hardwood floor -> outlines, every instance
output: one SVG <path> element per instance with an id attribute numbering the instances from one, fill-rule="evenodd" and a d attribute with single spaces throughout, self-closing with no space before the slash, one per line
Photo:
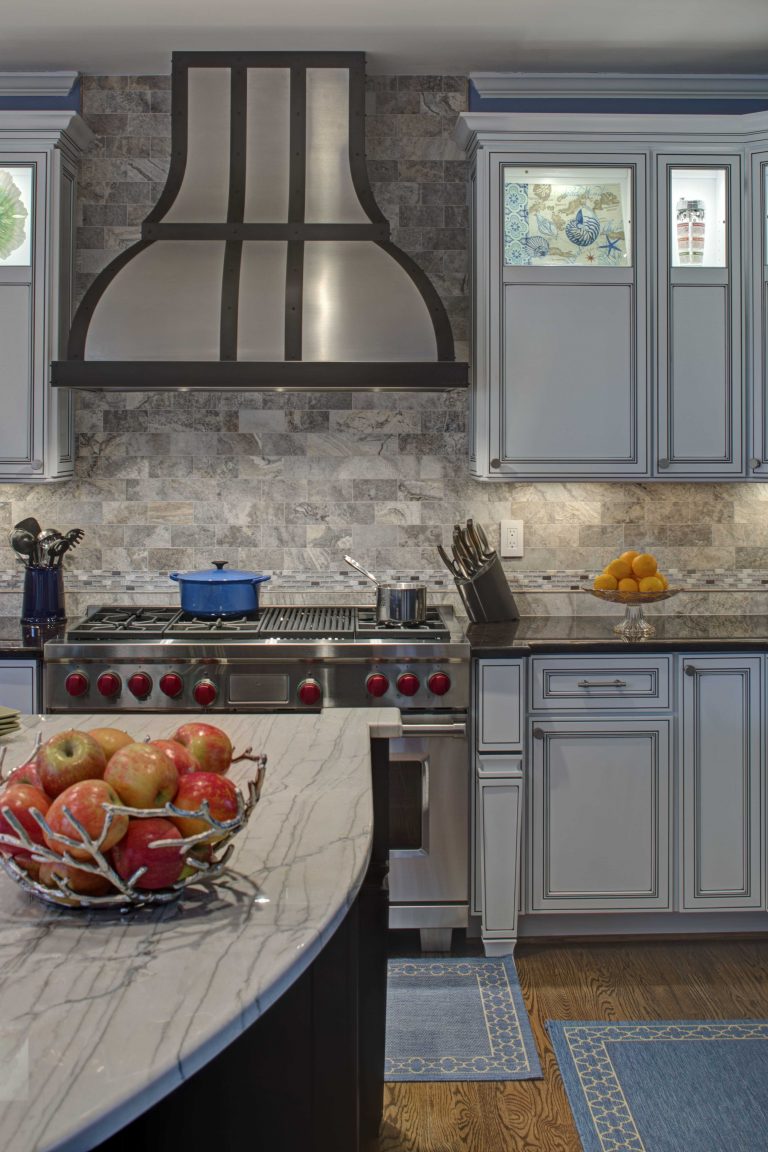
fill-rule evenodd
<path id="1" fill-rule="evenodd" d="M 545 1026 L 546 1019 L 689 1019 L 768 1018 L 768 938 L 745 940 L 627 941 L 613 943 L 557 942 L 519 944 L 515 959 L 544 1075 L 539 1081 L 386 1085 L 384 1115 L 380 1140 L 380 1152 L 582 1152 Z M 461 951 L 478 953 L 480 949 L 470 941 Z M 414 954 L 409 948 L 400 949 L 395 954 Z"/>

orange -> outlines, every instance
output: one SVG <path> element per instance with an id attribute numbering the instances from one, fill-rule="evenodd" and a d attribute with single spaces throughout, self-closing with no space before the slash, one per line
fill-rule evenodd
<path id="1" fill-rule="evenodd" d="M 657 568 L 657 562 L 654 556 L 650 554 L 641 553 L 632 560 L 632 572 L 637 578 L 641 578 L 655 575 Z"/>
<path id="2" fill-rule="evenodd" d="M 656 576 L 662 583 L 664 590 L 667 590 L 669 586 L 669 583 L 667 579 L 662 573 L 657 571 Z"/>
<path id="3" fill-rule="evenodd" d="M 632 562 L 639 554 L 639 552 L 635 550 L 629 550 L 621 553 L 620 559 L 625 561 L 631 566 Z"/>
<path id="4" fill-rule="evenodd" d="M 632 570 L 630 564 L 626 561 L 622 559 L 614 559 L 604 568 L 604 573 L 614 576 L 618 581 L 631 575 Z"/>
<path id="5" fill-rule="evenodd" d="M 638 582 L 634 579 L 627 577 L 619 581 L 618 586 L 619 591 L 635 593 L 639 590 Z"/>
<path id="6" fill-rule="evenodd" d="M 595 578 L 593 586 L 598 590 L 616 590 L 618 583 L 617 578 L 609 573 L 602 573 Z"/>
<path id="7" fill-rule="evenodd" d="M 639 592 L 659 592 L 664 590 L 664 585 L 657 575 L 643 577 L 639 582 Z"/>

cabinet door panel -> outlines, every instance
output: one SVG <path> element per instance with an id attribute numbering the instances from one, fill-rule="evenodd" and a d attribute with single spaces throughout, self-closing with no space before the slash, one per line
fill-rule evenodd
<path id="1" fill-rule="evenodd" d="M 644 463 L 639 460 L 639 440 L 637 380 L 632 360 L 634 291 L 630 284 L 597 285 L 583 282 L 571 284 L 506 284 L 504 288 L 502 420 L 501 462 L 506 471 L 580 473 L 642 470 Z"/>
<path id="2" fill-rule="evenodd" d="M 724 658 L 694 657 L 683 660 L 682 707 L 682 773 L 681 777 L 683 905 L 684 909 L 761 907 L 760 856 L 761 798 L 760 782 L 761 746 L 761 657 Z"/>
<path id="3" fill-rule="evenodd" d="M 32 285 L 26 284 L 0 285 L 0 347 L 3 351 L 3 385 L 6 397 L 12 397 L 13 402 L 4 404 L 2 421 L 0 421 L 0 459 L 10 462 L 25 462 L 31 459 L 33 448 L 30 437 L 31 431 L 32 373 L 31 375 L 33 334 L 32 327 Z"/>
<path id="4" fill-rule="evenodd" d="M 532 743 L 532 909 L 625 910 L 669 906 L 669 721 L 603 721 L 594 719 L 587 722 L 534 722 Z"/>
<path id="5" fill-rule="evenodd" d="M 0 661 L 0 703 L 5 707 L 16 709 L 25 714 L 34 714 L 38 712 L 38 665 L 36 661 Z"/>
<path id="6" fill-rule="evenodd" d="M 508 748 L 520 748 L 522 741 L 522 718 L 524 703 L 524 678 L 520 661 L 491 660 L 480 660 L 477 666 L 477 698 L 478 710 L 477 748 L 481 751 L 502 751 Z"/>
<path id="7" fill-rule="evenodd" d="M 733 462 L 732 426 L 732 382 L 729 362 L 728 315 L 727 289 L 723 286 L 678 286 L 671 289 L 670 409 L 668 415 L 670 446 L 670 462 Z"/>

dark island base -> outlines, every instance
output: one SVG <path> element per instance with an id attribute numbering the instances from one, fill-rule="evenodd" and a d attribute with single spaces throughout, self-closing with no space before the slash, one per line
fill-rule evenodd
<path id="1" fill-rule="evenodd" d="M 164 1152 L 172 1148 L 193 1152 L 248 1150 L 252 1152 L 375 1152 L 382 1110 L 386 997 L 388 899 L 387 886 L 387 802 L 388 741 L 372 740 L 375 829 L 372 859 L 363 885 L 341 926 L 312 964 L 279 1000 L 232 1044 L 164 1099 L 97 1147 L 94 1152 Z"/>

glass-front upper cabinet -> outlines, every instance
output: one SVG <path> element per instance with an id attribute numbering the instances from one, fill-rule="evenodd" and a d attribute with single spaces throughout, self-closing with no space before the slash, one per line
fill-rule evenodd
<path id="1" fill-rule="evenodd" d="M 691 167 L 675 166 L 669 168 L 669 242 L 670 264 L 672 268 L 692 266 L 715 268 L 725 268 L 728 262 L 728 184 L 726 167 Z"/>
<path id="2" fill-rule="evenodd" d="M 630 268 L 633 263 L 632 236 L 632 169 L 627 167 L 589 166 L 511 165 L 503 166 L 503 262 L 506 267 L 563 267 Z"/>
<path id="3" fill-rule="evenodd" d="M 33 197 L 35 169 L 33 164 L 0 164 L 0 268 L 11 267 L 30 267 L 32 262 L 33 246 L 32 242 L 34 222 L 33 215 Z"/>

